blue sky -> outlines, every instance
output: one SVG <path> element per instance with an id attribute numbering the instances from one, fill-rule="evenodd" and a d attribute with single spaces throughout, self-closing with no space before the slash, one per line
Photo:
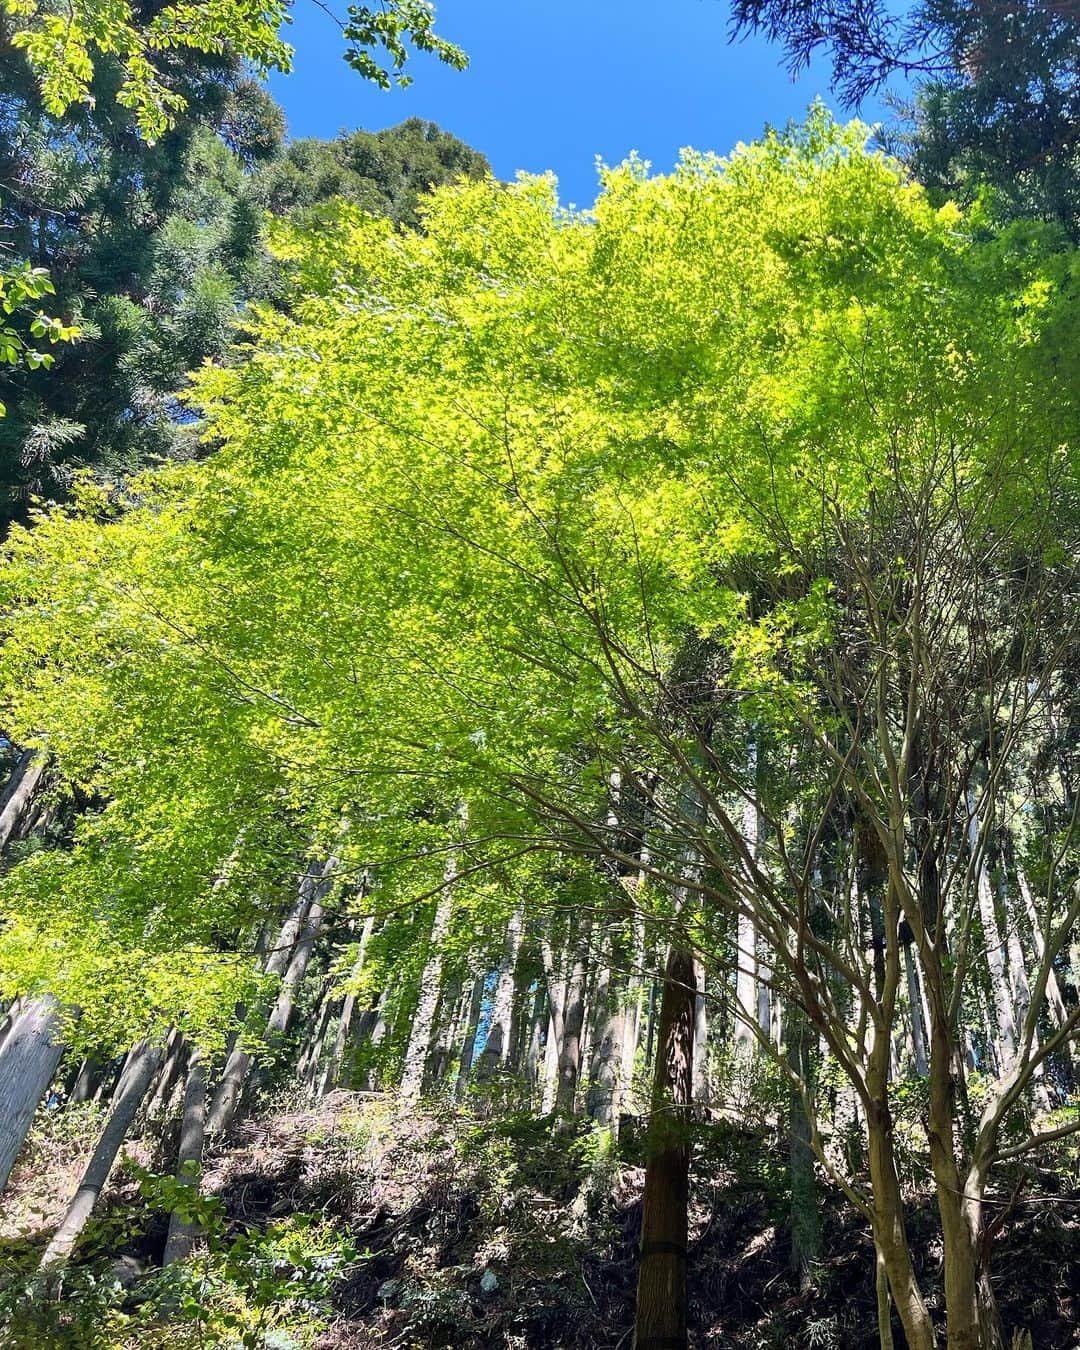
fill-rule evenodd
<path id="1" fill-rule="evenodd" d="M 624 0 L 438 0 L 439 31 L 468 50 L 472 62 L 466 73 L 451 72 L 423 54 L 414 58 L 412 88 L 385 92 L 369 86 L 343 62 L 340 31 L 313 0 L 295 0 L 289 39 L 297 49 L 292 75 L 272 79 L 272 90 L 286 108 L 291 136 L 332 136 L 342 129 L 387 127 L 411 115 L 432 119 L 487 155 L 497 176 L 510 179 L 517 170 L 556 172 L 563 202 L 586 206 L 595 198 L 597 155 L 611 164 L 635 149 L 660 172 L 670 169 L 683 145 L 725 153 L 739 141 L 757 137 L 766 123 L 780 124 L 802 116 L 816 93 L 828 98 L 828 69 L 823 63 L 792 82 L 779 50 L 756 38 L 729 44 L 727 0 L 669 0 L 662 4 Z M 873 107 L 862 110 L 868 120 L 881 113 Z"/>

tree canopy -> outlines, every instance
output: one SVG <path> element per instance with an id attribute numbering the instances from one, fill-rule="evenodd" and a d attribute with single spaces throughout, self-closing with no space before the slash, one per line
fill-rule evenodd
<path id="1" fill-rule="evenodd" d="M 417 208 L 422 229 L 403 232 L 347 202 L 271 230 L 271 245 L 296 287 L 290 306 L 254 305 L 244 360 L 201 370 L 190 406 L 215 455 L 143 474 L 113 492 L 84 479 L 72 504 L 14 532 L 0 580 L 8 626 L 0 667 L 8 726 L 89 800 L 63 849 L 34 851 L 0 880 L 0 966 L 7 994 L 47 993 L 70 1019 L 66 1036 L 121 1044 L 177 1026 L 213 1052 L 259 976 L 258 940 L 309 858 L 331 859 L 342 932 L 376 915 L 385 970 L 404 1002 L 393 1048 L 409 1091 L 421 1087 L 456 933 L 488 950 L 517 909 L 542 930 L 568 905 L 611 914 L 610 949 L 629 914 L 610 887 L 640 873 L 630 907 L 670 951 L 664 989 L 677 990 L 697 961 L 722 990 L 726 1012 L 793 1087 L 816 1164 L 872 1222 L 880 1261 L 910 1346 L 933 1346 L 932 1314 L 912 1264 L 892 1121 L 904 1111 L 891 1056 L 900 1016 L 926 1021 L 918 1055 L 930 1100 L 920 1150 L 938 1188 L 950 1336 L 956 1345 L 995 1345 L 981 1234 L 986 1184 L 1004 1160 L 1040 1146 L 1039 1074 L 1076 1031 L 1077 1010 L 1045 1026 L 1046 986 L 1077 922 L 1073 742 L 1058 739 L 1077 655 L 1076 260 L 1050 228 L 1021 223 L 990 237 L 978 212 L 934 205 L 897 164 L 817 108 L 806 124 L 718 158 L 688 153 L 672 175 L 652 178 L 636 160 L 606 171 L 592 212 L 564 212 L 548 178 L 444 186 Z M 862 1111 L 869 1176 L 828 1144 L 809 1069 L 790 1049 L 799 1016 L 816 1030 L 825 1073 L 847 1082 Z M 1009 964 L 1016 1003 L 1004 1004 L 987 857 L 1020 857 L 1032 910 Z M 955 1072 L 971 1022 L 988 1026 L 979 1102 L 958 1099 Z M 683 1078 L 658 1055 L 657 1093 L 677 1093 Z M 679 1146 L 658 1135 L 651 1148 L 678 1172 Z M 792 1010 L 783 1038 L 771 1032 L 772 999 Z M 346 161 L 376 147 L 347 140 L 333 152 Z M 659 1034 L 678 1037 L 673 1003 Z"/>

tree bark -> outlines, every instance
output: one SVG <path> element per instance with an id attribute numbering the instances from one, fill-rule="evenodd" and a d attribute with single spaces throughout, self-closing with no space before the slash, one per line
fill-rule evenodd
<path id="1" fill-rule="evenodd" d="M 91 1056 L 84 1059 L 80 1065 L 71 1092 L 69 1100 L 73 1104 L 80 1104 L 88 1102 L 93 1098 L 102 1077 L 102 1065 L 96 1057 Z"/>
<path id="2" fill-rule="evenodd" d="M 39 1271 L 45 1274 L 66 1263 L 76 1246 L 110 1173 L 116 1157 L 162 1057 L 161 1049 L 143 1041 L 136 1049 L 117 1087 L 110 1114 L 100 1135 L 78 1188 L 60 1224 L 47 1245 L 40 1262 Z"/>
<path id="3" fill-rule="evenodd" d="M 793 1084 L 790 1094 L 789 1111 L 790 1142 L 789 1147 L 789 1169 L 791 1192 L 791 1267 L 802 1290 L 809 1288 L 821 1256 L 821 1230 L 814 1157 L 811 1146 L 811 1122 L 801 1090 Z M 788 1063 L 809 1093 L 812 1089 L 811 1076 L 810 1032 L 805 1015 L 798 1009 L 791 1009 L 786 1021 Z"/>
<path id="4" fill-rule="evenodd" d="M 284 1029 L 291 1011 L 295 989 L 305 970 L 323 918 L 321 902 L 329 890 L 338 859 L 332 857 L 324 864 L 310 862 L 301 881 L 297 898 L 290 910 L 264 963 L 264 973 L 271 975 L 282 975 L 282 986 L 264 1030 L 263 1040 L 269 1042 Z M 212 1134 L 224 1133 L 230 1126 L 236 1114 L 252 1062 L 251 1053 L 234 1040 L 213 1096 L 207 1119 L 207 1131 Z"/>
<path id="5" fill-rule="evenodd" d="M 529 1035 L 524 1062 L 524 1073 L 526 1085 L 531 1101 L 535 1093 L 541 1058 L 542 1046 L 545 1026 L 548 1020 L 547 994 L 542 980 L 537 983 L 534 995 L 532 1015 L 530 1021 Z"/>
<path id="6" fill-rule="evenodd" d="M 192 1170 L 201 1167 L 205 1137 L 206 1080 L 205 1063 L 199 1051 L 193 1048 L 189 1056 L 184 1098 L 180 1141 L 177 1164 L 177 1180 L 197 1189 L 199 1183 L 192 1175 Z M 167 1266 L 190 1255 L 198 1230 L 196 1225 L 182 1217 L 175 1210 L 171 1215 L 162 1264 Z"/>
<path id="7" fill-rule="evenodd" d="M 47 995 L 30 1001 L 17 1016 L 0 1050 L 0 1193 L 6 1186 L 11 1170 L 22 1147 L 37 1108 L 53 1077 L 63 1053 L 63 1047 L 59 1040 L 61 1021 L 56 1001 Z"/>
<path id="8" fill-rule="evenodd" d="M 370 941 L 374 931 L 375 917 L 372 913 L 366 918 L 361 932 L 357 955 L 348 977 L 348 988 L 343 1000 L 333 1044 L 319 1087 L 319 1097 L 324 1096 L 339 1083 L 356 1004 L 355 984 L 363 970 Z"/>
<path id="9" fill-rule="evenodd" d="M 751 915 L 740 910 L 737 916 L 735 1042 L 737 1057 L 743 1061 L 753 1056 L 757 1048 L 753 1024 L 758 1014 L 757 966 L 758 940 L 757 929 Z M 742 833 L 748 852 L 752 858 L 757 856 L 759 837 L 758 809 L 755 794 L 751 791 L 743 807 Z M 748 775 L 751 783 L 756 783 L 758 768 L 757 745 L 751 741 L 748 753 Z"/>
<path id="10" fill-rule="evenodd" d="M 928 1073 L 928 1054 L 922 995 L 917 968 L 912 950 L 912 943 L 909 935 L 903 943 L 903 953 L 912 1037 L 912 1048 L 916 1073 L 921 1077 L 926 1077 Z"/>
<path id="11" fill-rule="evenodd" d="M 581 934 L 568 981 L 562 1023 L 562 1032 L 558 1046 L 558 1077 L 554 1110 L 559 1117 L 570 1117 L 574 1112 L 581 1062 L 581 1037 L 584 1020 L 588 961 L 585 932 Z"/>
<path id="12" fill-rule="evenodd" d="M 452 848 L 448 856 L 443 885 L 439 893 L 434 917 L 427 944 L 429 955 L 422 972 L 417 1004 L 414 1014 L 400 1084 L 400 1093 L 404 1101 L 414 1101 L 419 1098 L 424 1088 L 433 1029 L 440 999 L 444 958 L 443 949 L 449 928 L 453 905 L 454 884 L 458 868 L 457 850 Z"/>
<path id="13" fill-rule="evenodd" d="M 21 837 L 25 831 L 29 814 L 47 764 L 44 758 L 38 751 L 28 750 L 21 755 L 10 780 L 0 795 L 0 851 L 6 848 L 9 843 Z"/>
<path id="14" fill-rule="evenodd" d="M 503 952 L 499 964 L 493 996 L 490 1023 L 477 1071 L 481 1078 L 489 1077 L 505 1065 L 511 1046 L 512 1024 L 514 1008 L 515 974 L 521 945 L 524 917 L 523 907 L 519 906 L 513 911 L 508 923 Z"/>
<path id="15" fill-rule="evenodd" d="M 700 959 L 695 958 L 695 983 L 696 987 L 693 1070 L 693 1100 L 703 1106 L 709 1106 L 711 1098 L 711 1089 L 709 1073 L 708 1036 L 708 1010 L 706 998 L 706 975 L 704 966 Z"/>
<path id="16" fill-rule="evenodd" d="M 458 1072 L 455 1088 L 455 1097 L 461 1101 L 465 1095 L 472 1069 L 475 1052 L 475 1046 L 482 1005 L 485 980 L 483 973 L 478 973 L 473 980 L 470 1002 L 461 1043 Z"/>
<path id="17" fill-rule="evenodd" d="M 979 918 L 982 928 L 990 977 L 990 993 L 994 1014 L 994 1043 L 997 1054 L 999 1073 L 1004 1073 L 1011 1064 L 1016 1052 L 1016 1038 L 1017 1030 L 1010 1003 L 1008 978 L 1005 957 L 1005 945 L 998 922 L 993 891 L 985 854 L 980 848 L 979 828 L 973 796 L 969 793 L 968 804 L 969 819 L 968 832 L 969 847 L 976 862 L 976 881 Z"/>
<path id="18" fill-rule="evenodd" d="M 639 1271 L 633 1344 L 634 1350 L 680 1350 L 687 1345 L 687 1253 L 690 1144 L 688 1129 L 693 1077 L 694 1017 L 696 990 L 693 956 L 688 950 L 673 946 L 668 955 L 664 978 L 648 1135 L 646 1172 L 643 1199 Z"/>

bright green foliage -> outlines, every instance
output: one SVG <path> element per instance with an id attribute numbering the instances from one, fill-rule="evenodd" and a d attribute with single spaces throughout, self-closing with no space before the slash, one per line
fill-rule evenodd
<path id="1" fill-rule="evenodd" d="M 390 88 L 392 83 L 405 88 L 413 81 L 403 70 L 408 58 L 408 43 L 412 44 L 417 50 L 433 54 L 453 69 L 465 70 L 469 61 L 462 49 L 434 33 L 435 7 L 427 0 L 393 0 L 393 4 L 381 3 L 377 8 L 350 3 L 343 34 L 349 44 L 345 59 L 363 76 L 383 88 Z M 381 52 L 389 62 L 388 66 L 380 65 Z"/>
<path id="2" fill-rule="evenodd" d="M 411 224 L 418 193 L 461 174 L 479 175 L 488 168 L 483 158 L 432 125 L 413 121 L 372 136 L 362 132 L 332 143 L 304 141 L 282 154 L 284 115 L 263 90 L 227 63 L 195 55 L 173 77 L 185 91 L 186 109 L 172 130 L 152 147 L 138 141 L 130 116 L 108 95 L 118 71 L 104 63 L 94 77 L 100 98 L 60 119 L 47 117 L 21 54 L 9 51 L 0 62 L 0 84 L 11 92 L 0 113 L 0 174 L 18 189 L 0 196 L 0 222 L 17 256 L 48 272 L 59 310 L 81 336 L 58 353 L 56 370 L 16 368 L 4 379 L 10 416 L 0 430 L 0 518 L 24 515 L 30 498 L 63 499 L 75 465 L 94 464 L 103 476 L 117 475 L 151 459 L 192 452 L 193 437 L 175 397 L 191 368 L 228 357 L 238 314 L 250 298 L 282 300 L 287 281 L 263 247 L 264 213 L 288 214 L 339 193 Z"/>
<path id="3" fill-rule="evenodd" d="M 296 851 L 330 844 L 347 816 L 346 876 L 367 863 L 386 870 L 386 913 L 434 894 L 456 803 L 469 801 L 468 869 L 546 847 L 600 809 L 606 748 L 632 740 L 678 754 L 684 729 L 651 720 L 659 686 L 695 637 L 732 717 L 787 728 L 821 721 L 813 655 L 828 647 L 838 615 L 830 559 L 836 540 L 868 503 L 932 475 L 942 440 L 968 448 L 949 492 L 994 528 L 1044 538 L 1047 449 L 1069 510 L 1074 405 L 1061 352 L 1076 344 L 1065 296 L 1073 267 L 1029 231 L 986 245 L 954 206 L 936 211 L 890 160 L 863 150 L 864 128 L 838 129 L 819 111 L 800 132 L 740 148 L 729 161 L 689 154 L 672 177 L 649 179 L 637 162 L 607 172 L 594 214 L 565 216 L 544 178 L 505 188 L 488 180 L 439 191 L 412 235 L 343 206 L 332 231 L 278 230 L 275 244 L 308 296 L 289 313 L 259 311 L 248 361 L 199 376 L 207 433 L 224 446 L 211 460 L 147 475 L 116 501 L 88 488 L 75 508 L 17 534 L 1 581 L 10 627 L 0 672 L 14 736 L 47 744 L 62 770 L 112 804 L 80 822 L 71 854 L 17 866 L 3 881 L 0 957 L 8 988 L 62 983 L 64 997 L 89 1009 L 96 999 L 80 934 L 142 954 L 212 939 L 244 950 L 243 898 L 213 880 L 236 848 L 269 886 L 283 875 L 257 823 L 277 819 Z M 526 882 L 542 905 L 543 872 Z"/>
<path id="4" fill-rule="evenodd" d="M 911 100 L 892 132 L 918 178 L 930 188 L 971 201 L 990 190 L 997 218 L 1034 217 L 1065 224 L 1075 239 L 1080 228 L 1080 86 L 1076 76 L 1080 50 L 1080 16 L 1070 0 L 1022 0 L 1016 4 L 980 4 L 967 0 L 916 0 L 904 6 L 882 0 L 732 0 L 736 31 L 758 29 L 783 46 L 793 73 L 822 53 L 831 58 L 835 90 L 854 107 L 898 77 Z"/>
<path id="5" fill-rule="evenodd" d="M 14 20 L 13 43 L 24 51 L 39 79 L 45 109 L 54 117 L 64 116 L 74 103 L 91 101 L 95 68 L 102 58 L 115 58 L 124 73 L 115 100 L 133 112 L 141 134 L 152 142 L 170 128 L 187 105 L 187 98 L 162 76 L 162 54 L 176 50 L 186 53 L 225 54 L 251 62 L 259 72 L 288 69 L 292 51 L 278 36 L 287 11 L 281 0 L 269 4 L 216 0 L 209 4 L 173 3 L 158 8 L 147 21 L 137 6 L 124 0 L 79 0 L 58 10 L 37 0 L 4 0 L 3 11 Z"/>
<path id="6" fill-rule="evenodd" d="M 0 315 L 9 318 L 34 301 L 56 293 L 46 269 L 32 267 L 27 261 L 20 265 L 0 272 Z M 17 328 L 6 322 L 0 329 L 0 364 L 16 366 L 23 362 L 29 370 L 51 368 L 55 359 L 53 355 L 28 344 Z M 78 335 L 78 329 L 38 310 L 29 318 L 29 333 L 36 339 L 44 339 L 51 343 L 70 341 Z M 6 415 L 6 407 L 0 402 L 0 416 Z"/>
<path id="7" fill-rule="evenodd" d="M 123 75 L 114 95 L 117 102 L 132 112 L 141 135 L 151 143 L 173 127 L 188 105 L 188 95 L 169 78 L 172 53 L 188 61 L 193 54 L 220 56 L 248 63 L 259 74 L 290 69 L 292 50 L 280 35 L 289 11 L 285 0 L 257 3 L 247 0 L 211 0 L 210 4 L 175 0 L 148 10 L 127 0 L 74 0 L 59 8 L 44 0 L 3 0 L 0 10 L 13 22 L 13 44 L 24 51 L 38 78 L 44 107 L 54 118 L 66 115 L 74 104 L 95 102 L 94 76 L 101 61 L 115 61 Z M 375 8 L 351 4 L 342 27 L 347 60 L 362 76 L 385 88 L 412 82 L 403 70 L 408 58 L 408 43 L 460 71 L 468 65 L 463 51 L 434 32 L 434 8 L 424 0 L 392 0 Z"/>

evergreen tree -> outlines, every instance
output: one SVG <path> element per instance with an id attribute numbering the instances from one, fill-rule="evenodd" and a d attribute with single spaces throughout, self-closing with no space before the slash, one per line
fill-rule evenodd
<path id="1" fill-rule="evenodd" d="M 1030 216 L 1060 222 L 1075 236 L 1080 226 L 1080 14 L 1070 0 L 987 0 L 923 0 L 905 9 L 876 0 L 734 0 L 735 31 L 758 29 L 784 46 L 792 69 L 800 69 L 820 50 L 832 59 L 835 87 L 845 101 L 856 105 L 897 76 L 913 88 L 911 103 L 892 138 L 924 185 L 971 201 L 987 185 L 995 190 L 997 211 L 1005 217 Z"/>

